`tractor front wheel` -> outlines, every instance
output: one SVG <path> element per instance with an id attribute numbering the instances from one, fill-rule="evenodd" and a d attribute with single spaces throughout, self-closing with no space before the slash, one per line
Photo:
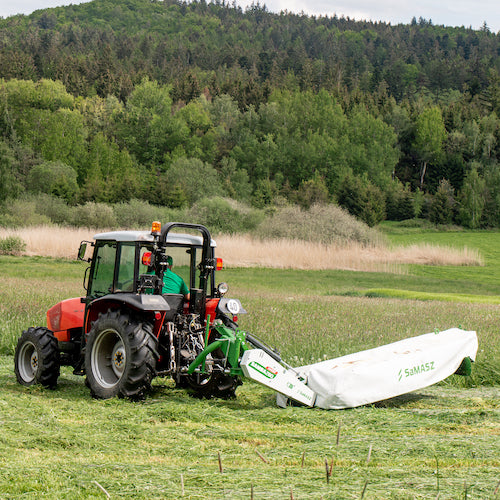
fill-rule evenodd
<path id="1" fill-rule="evenodd" d="M 148 322 L 134 320 L 127 314 L 123 314 L 118 311 L 110 311 L 101 315 L 93 324 L 88 336 L 85 352 L 85 366 L 87 381 L 93 397 L 101 399 L 108 399 L 116 396 L 134 399 L 141 399 L 151 389 L 151 382 L 156 373 L 157 347 L 157 340 L 153 333 L 152 325 Z"/>
<path id="2" fill-rule="evenodd" d="M 32 327 L 22 333 L 19 339 L 15 350 L 14 363 L 14 369 L 17 380 L 21 384 L 27 386 L 38 384 L 51 388 L 55 387 L 60 373 L 60 364 L 58 344 L 53 332 L 44 327 Z"/>

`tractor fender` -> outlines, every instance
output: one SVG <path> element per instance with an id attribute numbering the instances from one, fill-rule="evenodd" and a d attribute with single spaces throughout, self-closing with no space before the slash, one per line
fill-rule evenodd
<path id="1" fill-rule="evenodd" d="M 83 327 L 85 306 L 80 297 L 63 300 L 56 304 L 47 311 L 47 326 L 54 334 L 59 341 L 70 341 L 70 331 L 76 329 L 80 329 Z"/>
<path id="2" fill-rule="evenodd" d="M 91 325 L 98 317 L 99 313 L 104 312 L 113 307 L 118 308 L 125 306 L 141 312 L 165 312 L 170 310 L 170 306 L 162 295 L 155 295 L 128 293 L 120 293 L 118 294 L 109 294 L 94 300 L 89 306 L 85 330 L 86 334 L 90 329 Z"/>

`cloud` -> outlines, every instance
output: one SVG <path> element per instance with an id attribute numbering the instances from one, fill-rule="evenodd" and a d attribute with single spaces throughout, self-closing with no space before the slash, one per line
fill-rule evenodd
<path id="1" fill-rule="evenodd" d="M 1 3 L 0 10 L 0 16 L 7 17 L 18 14 L 29 14 L 36 10 L 49 8 L 53 7 L 57 7 L 62 5 L 79 4 L 90 0 L 16 0 L 10 2 L 6 1 Z"/>

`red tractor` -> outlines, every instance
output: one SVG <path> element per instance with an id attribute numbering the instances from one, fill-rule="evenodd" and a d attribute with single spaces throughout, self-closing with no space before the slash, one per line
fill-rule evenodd
<path id="1" fill-rule="evenodd" d="M 202 369 L 188 369 L 208 344 L 217 340 L 221 328 L 237 331 L 237 314 L 244 313 L 239 300 L 224 298 L 228 288 L 223 282 L 216 287 L 215 270 L 222 267 L 222 261 L 214 256 L 215 244 L 207 228 L 201 225 L 174 222 L 162 226 L 155 222 L 151 231 L 120 231 L 96 234 L 94 243 L 82 242 L 77 258 L 91 262 L 84 276 L 85 297 L 64 300 L 47 311 L 47 327 L 30 327 L 19 338 L 15 352 L 15 371 L 18 382 L 24 385 L 41 384 L 48 387 L 56 387 L 61 365 L 72 366 L 75 374 L 84 375 L 93 396 L 97 398 L 126 397 L 139 400 L 147 393 L 155 376 L 171 376 L 178 386 L 192 388 L 200 397 L 234 397 L 236 388 L 240 383 L 239 372 L 228 368 L 226 354 L 219 348 L 204 354 Z M 163 278 L 167 265 L 173 259 L 176 264 L 176 272 L 184 273 L 189 292 L 189 301 L 181 294 L 162 294 Z M 93 246 L 92 258 L 84 259 L 89 244 Z"/>

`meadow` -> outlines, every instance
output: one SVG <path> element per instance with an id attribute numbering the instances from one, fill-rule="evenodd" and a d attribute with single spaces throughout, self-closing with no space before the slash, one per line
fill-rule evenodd
<path id="1" fill-rule="evenodd" d="M 404 272 L 359 272 L 335 269 L 298 269 L 228 266 L 218 277 L 230 284 L 230 295 L 240 298 L 248 314 L 240 316 L 240 326 L 277 348 L 292 366 L 330 358 L 419 334 L 455 326 L 478 331 L 480 347 L 471 378 L 453 376 L 439 385 L 376 404 L 345 411 L 328 411 L 298 407 L 276 408 L 273 392 L 249 382 L 237 389 L 237 400 L 197 400 L 164 379 L 155 380 L 153 394 L 140 404 L 122 400 L 92 401 L 83 380 L 64 368 L 56 391 L 18 386 L 14 377 L 12 354 L 18 334 L 29 325 L 45 324 L 45 310 L 61 299 L 82 294 L 85 263 L 38 256 L 0 256 L 0 383 L 3 389 L 0 404 L 0 498 L 182 498 L 371 499 L 500 498 L 499 454 L 500 424 L 500 349 L 498 339 L 498 293 L 500 282 L 500 233 L 399 233 L 395 231 L 387 235 L 392 246 L 428 244 L 475 249 L 482 258 L 481 266 L 404 264 Z"/>

